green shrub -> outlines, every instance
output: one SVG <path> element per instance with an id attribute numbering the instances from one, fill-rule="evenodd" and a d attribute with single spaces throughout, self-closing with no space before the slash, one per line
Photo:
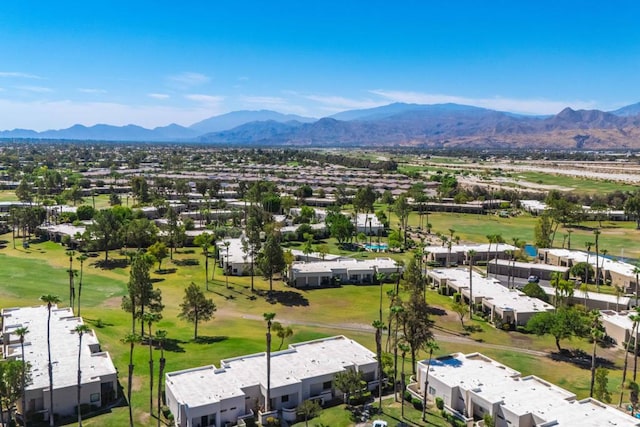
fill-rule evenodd
<path id="1" fill-rule="evenodd" d="M 412 397 L 411 402 L 414 408 L 418 410 L 422 410 L 423 408 L 422 400 L 417 398 L 413 398 Z"/>
<path id="2" fill-rule="evenodd" d="M 403 395 L 405 401 L 410 402 L 412 401 L 412 396 L 410 392 L 406 391 L 405 391 Z"/>
<path id="3" fill-rule="evenodd" d="M 444 402 L 442 398 L 438 397 L 437 396 L 435 400 L 436 406 L 439 410 L 443 410 L 444 408 Z"/>

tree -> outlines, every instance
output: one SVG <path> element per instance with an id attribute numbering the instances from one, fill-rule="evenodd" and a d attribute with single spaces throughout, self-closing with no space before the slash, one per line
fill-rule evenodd
<path id="1" fill-rule="evenodd" d="M 569 339 L 574 336 L 582 336 L 588 327 L 582 314 L 573 308 L 560 307 L 554 312 L 548 312 L 538 313 L 531 317 L 525 326 L 528 331 L 537 335 L 551 334 L 555 339 L 556 346 L 559 352 L 563 352 L 559 342 L 564 339 Z"/>
<path id="2" fill-rule="evenodd" d="M 305 400 L 297 407 L 296 414 L 303 417 L 305 422 L 305 426 L 308 427 L 308 419 L 314 418 L 319 414 L 322 409 L 320 405 L 317 400 Z"/>
<path id="3" fill-rule="evenodd" d="M 552 222 L 548 214 L 542 214 L 538 219 L 535 226 L 534 231 L 534 245 L 539 248 L 550 248 L 552 244 L 551 235 L 553 232 L 552 226 Z"/>
<path id="4" fill-rule="evenodd" d="M 57 295 L 47 294 L 40 297 L 41 301 L 47 304 L 48 315 L 47 322 L 47 343 L 48 361 L 49 393 L 50 400 L 49 415 L 49 423 L 50 427 L 54 427 L 53 404 L 53 367 L 51 359 L 51 339 L 50 335 L 51 317 L 51 311 L 52 307 L 61 301 Z"/>
<path id="5" fill-rule="evenodd" d="M 348 368 L 345 370 L 334 375 L 333 384 L 334 388 L 338 389 L 344 393 L 344 403 L 349 404 L 351 401 L 351 396 L 358 398 L 362 392 L 365 384 L 362 372 L 356 369 Z"/>
<path id="6" fill-rule="evenodd" d="M 21 385 L 22 407 L 22 416 L 24 421 L 24 425 L 26 425 L 27 416 L 26 407 L 26 395 L 25 397 L 27 363 L 25 358 L 24 345 L 25 337 L 29 332 L 28 327 L 17 327 L 14 332 L 19 338 L 21 349 L 22 372 L 21 373 Z"/>
<path id="7" fill-rule="evenodd" d="M 595 257 L 596 255 L 595 282 L 598 293 L 600 290 L 600 279 L 599 258 L 598 260 L 599 252 L 599 236 L 601 233 L 601 231 L 597 229 L 593 231 L 595 238 Z"/>
<path id="8" fill-rule="evenodd" d="M 469 267 L 469 316 L 470 320 L 473 320 L 473 308 L 474 304 L 473 293 L 473 266 L 474 258 L 476 254 L 475 250 L 472 249 L 467 251 L 467 255 Z"/>
<path id="9" fill-rule="evenodd" d="M 131 313 L 132 317 L 132 333 L 135 333 L 135 325 L 136 319 L 142 319 L 146 310 L 155 313 L 160 313 L 163 309 L 161 289 L 153 289 L 153 284 L 151 280 L 149 272 L 152 263 L 152 259 L 148 254 L 136 253 L 132 260 L 128 285 L 128 294 L 122 298 L 122 306 L 123 310 Z M 144 335 L 144 322 L 141 321 L 141 335 Z"/>
<path id="10" fill-rule="evenodd" d="M 434 351 L 439 350 L 439 346 L 435 341 L 431 340 L 426 345 L 429 352 L 429 358 L 425 375 L 424 390 L 423 401 L 422 416 L 422 420 L 426 422 L 426 412 L 427 402 L 428 386 L 429 382 L 428 377 L 433 354 Z"/>
<path id="11" fill-rule="evenodd" d="M 82 343 L 82 338 L 85 333 L 91 332 L 91 330 L 88 326 L 84 324 L 76 325 L 75 331 L 78 335 L 79 344 L 78 351 L 77 376 L 77 401 L 78 423 L 79 426 L 82 426 L 81 394 L 81 384 L 82 376 L 81 365 Z"/>
<path id="12" fill-rule="evenodd" d="M 636 222 L 636 228 L 640 230 L 640 192 L 636 191 L 633 195 L 626 200 L 624 204 L 624 208 L 625 214 L 630 216 L 634 218 Z"/>
<path id="13" fill-rule="evenodd" d="M 609 371 L 604 368 L 596 368 L 595 379 L 594 397 L 601 402 L 610 403 L 612 399 L 611 394 L 608 389 L 608 375 Z"/>
<path id="14" fill-rule="evenodd" d="M 291 337 L 293 334 L 293 329 L 289 326 L 284 326 L 279 322 L 273 322 L 272 327 L 272 329 L 281 340 L 279 345 L 278 350 L 281 350 L 282 347 L 285 339 Z"/>
<path id="15" fill-rule="evenodd" d="M 601 319 L 601 314 L 598 310 L 594 310 L 588 314 L 591 320 L 590 331 L 590 337 L 593 342 L 592 358 L 591 365 L 591 374 L 590 393 L 590 397 L 593 397 L 594 393 L 594 389 L 596 373 L 596 356 L 597 346 L 605 336 L 605 331 Z"/>
<path id="16" fill-rule="evenodd" d="M 207 321 L 212 319 L 217 308 L 212 299 L 207 299 L 199 286 L 192 282 L 185 290 L 185 294 L 182 305 L 180 303 L 181 311 L 178 317 L 194 324 L 194 340 L 197 340 L 198 325 L 199 321 Z"/>
<path id="17" fill-rule="evenodd" d="M 118 246 L 121 240 L 121 231 L 123 224 L 119 217 L 115 214 L 113 209 L 105 209 L 97 212 L 95 216 L 92 224 L 87 227 L 87 229 L 93 237 L 97 240 L 99 249 L 105 251 L 105 262 L 108 262 L 108 253 L 110 249 Z"/>
<path id="18" fill-rule="evenodd" d="M 452 306 L 453 311 L 457 314 L 461 323 L 462 328 L 464 329 L 465 327 L 464 322 L 464 318 L 469 311 L 467 305 L 462 302 L 462 299 L 458 300 L 460 301 L 455 301 Z"/>
<path id="19" fill-rule="evenodd" d="M 31 381 L 30 365 L 23 360 L 9 360 L 5 359 L 0 361 L 0 423 L 3 425 L 16 425 L 11 423 L 12 419 L 13 409 L 16 403 L 22 395 L 22 379 L 24 374 L 25 384 L 29 384 Z M 6 408 L 9 416 L 9 424 L 4 424 L 4 412 L 3 408 Z M 24 406 L 22 410 L 24 417 L 25 413 Z"/>
<path id="20" fill-rule="evenodd" d="M 158 387 L 157 394 L 157 427 L 160 427 L 160 416 L 162 396 L 162 387 L 163 375 L 166 361 L 164 357 L 164 344 L 167 338 L 167 332 L 164 330 L 157 330 L 155 336 L 156 340 L 158 343 L 161 353 L 159 363 Z"/>
<path id="21" fill-rule="evenodd" d="M 152 324 L 158 322 L 161 318 L 159 313 L 148 312 L 143 315 L 141 321 L 147 324 L 148 328 L 148 335 L 149 357 L 149 365 L 150 379 L 149 383 L 150 397 L 150 414 L 154 413 L 153 412 L 153 383 L 154 379 L 153 370 L 154 365 L 153 354 L 153 343 Z"/>
<path id="22" fill-rule="evenodd" d="M 583 283 L 587 283 L 589 277 L 593 277 L 593 272 L 594 272 L 593 268 L 590 263 L 584 262 L 578 262 L 572 266 L 570 270 L 570 274 L 581 279 Z"/>
<path id="23" fill-rule="evenodd" d="M 621 391 L 618 406 L 620 407 L 622 403 L 625 383 L 628 365 L 628 356 L 632 340 L 635 341 L 637 340 L 638 325 L 640 324 L 640 307 L 634 307 L 634 313 L 629 315 L 629 318 L 632 322 L 632 327 L 630 335 L 626 345 L 622 379 L 621 386 Z"/>
<path id="24" fill-rule="evenodd" d="M 382 333 L 385 328 L 384 323 L 380 320 L 376 320 L 371 324 L 375 329 L 376 355 L 378 363 L 378 385 L 379 407 L 380 411 L 382 411 L 382 385 L 383 379 L 382 364 Z"/>
<path id="25" fill-rule="evenodd" d="M 199 235 L 194 238 L 194 244 L 201 247 L 204 258 L 205 264 L 205 288 L 208 292 L 209 288 L 208 285 L 209 281 L 208 277 L 209 257 L 209 250 L 212 244 L 214 239 L 212 235 L 208 233 L 204 233 Z"/>
<path id="26" fill-rule="evenodd" d="M 339 213 L 331 213 L 327 215 L 326 220 L 325 220 L 331 236 L 335 238 L 340 246 L 344 245 L 352 236 L 355 230 L 355 227 L 351 220 L 343 214 Z"/>
<path id="27" fill-rule="evenodd" d="M 271 331 L 273 319 L 274 319 L 276 314 L 272 312 L 267 313 L 263 313 L 263 317 L 267 324 L 266 341 L 266 350 L 267 372 L 267 387 L 265 407 L 266 412 L 269 412 L 271 404 L 270 402 L 271 384 L 271 359 L 270 361 L 271 353 Z"/>
<path id="28" fill-rule="evenodd" d="M 401 317 L 404 311 L 404 307 L 401 305 L 395 305 L 390 308 L 389 319 L 389 329 L 391 329 L 392 322 L 394 326 L 393 345 L 393 367 L 394 365 L 393 374 L 394 397 L 397 402 L 397 369 L 398 347 L 397 345 L 399 341 L 398 337 L 399 335 L 399 330 L 401 322 Z M 399 299 L 398 301 L 400 304 L 401 302 Z"/>
<path id="29" fill-rule="evenodd" d="M 537 283 L 533 282 L 529 282 L 522 288 L 522 292 L 528 296 L 533 298 L 537 298 L 543 301 L 548 302 L 548 297 L 546 293 L 541 286 Z"/>
<path id="30" fill-rule="evenodd" d="M 393 212 L 397 215 L 400 225 L 403 230 L 403 238 L 404 248 L 407 244 L 407 231 L 409 215 L 411 211 L 411 206 L 408 202 L 406 194 L 400 194 L 393 205 Z"/>
<path id="31" fill-rule="evenodd" d="M 86 255 L 82 254 L 76 258 L 80 263 L 80 271 L 78 288 L 77 307 L 77 316 L 80 317 L 81 315 L 81 294 L 83 282 L 83 269 L 84 263 L 87 259 L 88 257 Z"/>
<path id="32" fill-rule="evenodd" d="M 401 389 L 401 394 L 403 395 L 405 391 L 406 387 L 405 371 L 405 367 L 406 355 L 409 350 L 411 350 L 411 347 L 405 343 L 401 342 L 397 344 L 401 352 L 402 361 L 401 384 L 402 384 Z M 404 397 L 402 397 L 401 402 L 401 418 L 404 419 Z"/>
<path id="33" fill-rule="evenodd" d="M 135 344 L 141 341 L 140 336 L 134 333 L 126 335 L 121 341 L 126 344 L 130 344 L 129 358 L 128 373 L 127 396 L 128 403 L 129 409 L 129 415 L 130 427 L 134 427 L 131 394 L 132 396 L 132 386 L 134 369 L 133 358 L 133 353 Z"/>
<path id="34" fill-rule="evenodd" d="M 27 180 L 24 176 L 20 182 L 15 192 L 17 197 L 19 201 L 26 203 L 26 202 L 31 203 L 33 200 L 33 188 L 31 184 Z"/>
<path id="35" fill-rule="evenodd" d="M 164 242 L 157 241 L 149 247 L 147 251 L 158 263 L 158 271 L 162 272 L 161 265 L 162 261 L 168 256 L 168 250 Z"/>
<path id="36" fill-rule="evenodd" d="M 266 241 L 262 251 L 258 256 L 257 260 L 258 266 L 264 277 L 269 280 L 269 294 L 274 290 L 272 284 L 274 275 L 283 271 L 286 266 L 283 251 L 281 247 L 276 232 L 270 234 Z"/>
<path id="37" fill-rule="evenodd" d="M 69 277 L 69 305 L 73 308 L 75 304 L 74 302 L 75 296 L 74 280 L 73 259 L 74 254 L 75 256 L 75 251 L 72 250 L 65 253 L 69 258 L 69 267 L 68 271 Z"/>
<path id="38" fill-rule="evenodd" d="M 419 350 L 424 349 L 427 343 L 434 338 L 431 330 L 433 322 L 430 318 L 430 312 L 429 307 L 423 297 L 421 292 L 413 292 L 410 296 L 408 300 L 404 305 L 404 310 L 401 316 L 403 327 L 404 339 L 410 347 L 412 361 L 416 361 L 416 355 Z M 415 377 L 415 363 L 412 363 L 412 369 Z"/>
<path id="39" fill-rule="evenodd" d="M 153 222 L 146 218 L 137 218 L 128 222 L 125 233 L 126 235 L 125 242 L 127 246 L 134 247 L 139 250 L 144 247 L 149 247 L 157 240 L 158 230 Z"/>

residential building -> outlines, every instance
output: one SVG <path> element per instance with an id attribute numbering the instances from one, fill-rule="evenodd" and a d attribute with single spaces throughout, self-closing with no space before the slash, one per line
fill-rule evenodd
<path id="1" fill-rule="evenodd" d="M 516 261 L 514 262 L 508 259 L 493 259 L 487 265 L 487 272 L 490 274 L 494 274 L 505 275 L 520 278 L 527 278 L 533 275 L 545 280 L 550 280 L 553 273 L 559 273 L 563 279 L 569 279 L 569 267 L 552 265 L 541 263 L 531 263 Z"/>
<path id="2" fill-rule="evenodd" d="M 288 281 L 289 285 L 297 288 L 316 287 L 322 287 L 340 284 L 372 284 L 376 282 L 378 274 L 382 274 L 386 280 L 391 274 L 403 272 L 403 268 L 397 264 L 395 260 L 385 257 L 359 260 L 348 258 L 340 258 L 316 262 L 294 262 L 288 270 Z"/>
<path id="3" fill-rule="evenodd" d="M 50 394 L 48 368 L 47 329 L 48 310 L 46 306 L 36 307 L 6 308 L 2 310 L 2 332 L 3 356 L 8 359 L 21 359 L 22 355 L 19 337 L 15 334 L 16 328 L 25 327 L 29 330 L 24 342 L 25 360 L 31 365 L 32 381 L 26 388 L 26 411 L 30 414 L 42 413 L 47 420 L 50 404 Z M 75 316 L 70 308 L 59 308 L 54 305 L 51 309 L 50 334 L 51 356 L 53 368 L 53 413 L 62 416 L 72 416 L 76 413 L 77 397 L 79 339 L 75 330 L 76 326 L 83 324 L 83 319 Z M 92 331 L 83 335 L 81 353 L 81 403 L 99 407 L 108 405 L 116 399 L 118 387 L 117 372 L 108 352 L 102 352 L 96 334 Z M 23 410 L 19 401 L 19 413 Z"/>
<path id="4" fill-rule="evenodd" d="M 636 330 L 634 333 L 633 321 L 629 316 L 638 314 L 634 311 L 628 312 L 618 312 L 610 310 L 602 310 L 601 313 L 602 324 L 605 329 L 606 335 L 613 339 L 617 346 L 624 349 L 629 339 L 635 337 L 636 339 L 640 338 L 640 331 Z"/>
<path id="5" fill-rule="evenodd" d="M 473 258 L 474 264 L 483 261 L 487 262 L 496 258 L 501 259 L 511 259 L 511 252 L 519 249 L 514 246 L 502 243 L 492 244 L 488 244 L 458 245 L 452 244 L 450 249 L 448 245 L 438 246 L 425 246 L 424 251 L 427 255 L 427 261 L 439 263 L 439 265 L 446 266 L 448 261 L 452 265 L 464 264 L 468 264 L 469 260 L 469 251 L 475 251 Z"/>
<path id="6" fill-rule="evenodd" d="M 479 353 L 464 354 L 456 353 L 441 358 L 417 362 L 417 382 L 409 385 L 409 390 L 417 397 L 422 397 L 426 388 L 429 400 L 442 399 L 446 410 L 465 422 L 467 426 L 472 426 L 475 420 L 482 420 L 486 413 L 492 416 L 496 427 L 576 426 L 584 427 L 623 426 L 640 426 L 640 420 L 630 416 L 612 407 L 590 398 L 580 400 L 571 392 L 533 375 L 526 376 Z"/>
<path id="7" fill-rule="evenodd" d="M 267 353 L 259 353 L 220 361 L 220 368 L 210 365 L 166 374 L 166 391 L 167 403 L 174 417 L 176 426 L 193 427 L 235 425 L 239 419 L 258 417 L 263 418 L 265 406 L 267 381 Z M 335 375 L 348 369 L 360 370 L 370 389 L 377 387 L 377 361 L 374 353 L 354 341 L 343 336 L 327 338 L 290 345 L 288 349 L 271 353 L 270 402 L 268 414 L 289 421 L 295 420 L 297 406 L 305 400 L 314 399 L 323 402 L 342 397 L 342 393 L 332 386 Z"/>

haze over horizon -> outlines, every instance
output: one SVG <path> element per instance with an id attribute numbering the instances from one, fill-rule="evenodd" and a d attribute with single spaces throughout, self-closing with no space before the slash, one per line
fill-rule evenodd
<path id="1" fill-rule="evenodd" d="M 627 0 L 605 4 L 593 1 L 573 2 L 477 2 L 469 1 L 437 2 L 331 1 L 311 3 L 285 1 L 191 2 L 113 1 L 102 3 L 36 2 L 5 2 L 0 8 L 0 58 L 0 130 L 19 128 L 41 130 L 65 128 L 77 123 L 89 126 L 99 123 L 117 125 L 136 124 L 150 128 L 175 123 L 188 126 L 203 119 L 232 111 L 266 109 L 312 117 L 324 117 L 346 110 L 375 107 L 395 102 L 427 104 L 452 102 L 523 114 L 556 114 L 564 108 L 611 110 L 640 101 L 640 28 L 636 24 L 640 4 Z"/>

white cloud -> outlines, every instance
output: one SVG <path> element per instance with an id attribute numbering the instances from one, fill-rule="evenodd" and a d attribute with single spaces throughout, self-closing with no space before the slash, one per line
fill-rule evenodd
<path id="1" fill-rule="evenodd" d="M 27 73 L 19 72 L 0 72 L 0 78 L 16 78 L 37 79 L 42 79 L 42 77 L 35 75 Z"/>
<path id="2" fill-rule="evenodd" d="M 192 87 L 202 85 L 207 83 L 211 80 L 209 77 L 203 74 L 194 72 L 184 72 L 177 75 L 169 76 L 168 79 L 170 82 L 178 85 L 182 87 Z"/>
<path id="3" fill-rule="evenodd" d="M 171 98 L 170 97 L 170 95 L 161 93 L 150 93 L 146 95 L 152 98 L 162 100 Z"/>
<path id="4" fill-rule="evenodd" d="M 39 93 L 48 93 L 53 92 L 53 89 L 47 87 L 35 86 L 16 86 L 16 90 L 17 89 L 30 92 Z"/>
<path id="5" fill-rule="evenodd" d="M 78 88 L 77 90 L 80 92 L 90 94 L 103 94 L 107 93 L 107 91 L 103 89 L 83 88 Z"/>
<path id="6" fill-rule="evenodd" d="M 119 125 L 135 124 L 149 128 L 175 123 L 187 126 L 217 114 L 222 114 L 223 110 L 202 106 L 183 108 L 153 105 L 126 105 L 117 103 L 99 102 L 77 102 L 68 100 L 52 101 L 40 101 L 26 102 L 0 98 L 0 129 L 26 128 L 39 131 L 64 128 L 77 124 L 82 124 L 89 126 L 100 123 Z"/>
<path id="7" fill-rule="evenodd" d="M 454 103 L 474 106 L 509 112 L 527 114 L 556 114 L 566 107 L 570 107 L 576 109 L 590 109 L 597 108 L 596 101 L 585 101 L 579 100 L 567 101 L 563 101 L 543 99 L 519 99 L 498 97 L 488 98 L 472 98 L 441 94 L 430 94 L 417 92 L 384 90 L 378 89 L 369 92 L 384 98 L 390 102 L 399 102 L 423 104 Z"/>
<path id="8" fill-rule="evenodd" d="M 207 106 L 219 107 L 222 102 L 224 101 L 224 97 L 220 96 L 201 94 L 189 94 L 184 96 L 187 99 L 201 104 Z"/>

